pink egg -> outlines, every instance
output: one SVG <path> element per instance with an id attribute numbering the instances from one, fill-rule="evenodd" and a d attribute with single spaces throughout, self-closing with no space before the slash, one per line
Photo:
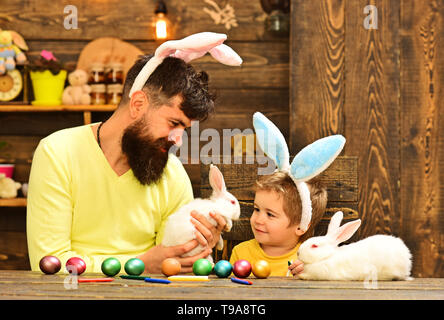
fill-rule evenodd
<path id="1" fill-rule="evenodd" d="M 249 276 L 252 270 L 252 268 L 251 263 L 246 260 L 243 259 L 236 261 L 233 266 L 233 272 L 237 277 L 241 278 L 245 278 Z"/>
<path id="2" fill-rule="evenodd" d="M 74 270 L 76 272 L 73 274 L 79 275 L 86 271 L 86 264 L 81 258 L 77 257 L 71 257 L 66 263 L 66 268 L 69 273 L 73 273 Z"/>

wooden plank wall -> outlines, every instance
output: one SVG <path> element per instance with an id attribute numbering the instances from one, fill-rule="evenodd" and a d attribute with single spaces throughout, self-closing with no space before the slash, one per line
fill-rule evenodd
<path id="1" fill-rule="evenodd" d="M 363 222 L 359 236 L 363 238 L 378 233 L 394 234 L 401 237 L 413 253 L 413 275 L 419 277 L 444 277 L 444 174 L 444 128 L 443 124 L 444 64 L 444 1 L 438 0 L 417 1 L 411 0 L 336 0 L 314 1 L 292 0 L 292 29 L 290 44 L 290 130 L 291 152 L 295 153 L 308 143 L 326 135 L 340 133 L 347 138 L 344 155 L 358 157 L 359 199 L 358 211 Z M 365 29 L 363 22 L 369 14 L 363 13 L 366 5 L 374 5 L 378 11 L 378 29 Z"/>
<path id="2" fill-rule="evenodd" d="M 228 43 L 244 58 L 243 66 L 237 69 L 224 67 L 207 57 L 194 63 L 196 67 L 206 69 L 219 94 L 216 116 L 202 124 L 199 128 L 251 128 L 251 114 L 257 110 L 264 112 L 279 126 L 290 141 L 291 154 L 295 154 L 308 143 L 327 134 L 342 133 L 348 138 L 343 155 L 358 157 L 359 199 L 358 211 L 364 222 L 358 236 L 364 237 L 377 233 L 395 234 L 403 238 L 414 255 L 413 275 L 419 277 L 444 277 L 443 259 L 444 243 L 444 174 L 442 169 L 444 164 L 443 99 L 444 60 L 443 56 L 444 0 L 319 0 L 313 1 L 291 0 L 291 40 L 277 38 L 263 32 L 264 13 L 258 1 L 218 0 L 213 1 L 222 8 L 229 4 L 234 8 L 238 26 L 228 30 L 222 25 L 217 25 L 202 8 L 214 9 L 207 1 L 192 0 L 186 1 L 172 0 L 168 2 L 169 15 L 176 24 L 175 39 L 203 30 L 228 33 Z M 152 21 L 155 1 L 136 0 L 129 3 L 117 0 L 95 1 L 80 0 L 62 1 L 49 5 L 43 0 L 11 0 L 1 4 L 0 28 L 17 30 L 24 36 L 30 47 L 29 56 L 34 57 L 43 49 L 52 50 L 63 62 L 76 61 L 81 50 L 89 41 L 101 36 L 116 36 L 134 44 L 146 52 L 152 52 L 157 45 L 150 30 Z M 8 152 L 18 159 L 17 179 L 26 182 L 32 152 L 40 138 L 60 128 L 82 124 L 82 115 L 73 113 L 31 114 L 0 114 L 0 140 L 9 140 L 13 145 Z M 0 268 L 27 268 L 24 222 L 24 210 L 0 208 Z M 79 30 L 63 29 L 63 8 L 69 4 L 76 5 L 79 16 Z M 378 30 L 364 29 L 364 7 L 370 4 L 378 8 Z M 199 195 L 199 165 L 187 165 L 195 193 Z M 107 115 L 93 113 L 93 121 L 99 121 Z"/>
<path id="3" fill-rule="evenodd" d="M 265 14 L 258 1 L 216 0 L 212 2 L 222 9 L 228 4 L 234 9 L 237 25 L 227 29 L 224 25 L 216 23 L 203 9 L 216 11 L 210 0 L 168 0 L 167 4 L 169 17 L 175 25 L 174 38 L 179 39 L 196 32 L 210 31 L 228 34 L 226 43 L 239 53 L 245 63 L 239 68 L 223 66 L 208 56 L 192 63 L 198 68 L 209 72 L 211 82 L 218 95 L 216 115 L 200 125 L 200 130 L 214 128 L 220 131 L 224 128 L 242 129 L 251 128 L 251 117 L 254 111 L 261 111 L 276 123 L 288 138 L 289 94 L 289 37 L 278 38 L 265 32 L 263 25 Z M 16 30 L 25 38 L 30 49 L 27 55 L 31 59 L 36 58 L 42 49 L 50 50 L 64 63 L 75 64 L 83 47 L 92 40 L 101 37 L 117 37 L 133 44 L 146 53 L 152 53 L 159 44 L 153 38 L 152 25 L 156 0 L 135 0 L 130 2 L 117 0 L 95 1 L 80 0 L 56 1 L 49 6 L 45 0 L 8 0 L 1 3 L 0 28 Z M 6 141 L 11 145 L 0 152 L 0 158 L 16 158 L 15 179 L 23 183 L 28 179 L 32 154 L 40 139 L 57 130 L 82 124 L 82 113 L 55 113 L 0 113 L 0 141 Z M 0 269 L 28 269 L 25 227 L 25 208 L 0 208 Z M 66 30 L 63 25 L 66 15 L 63 8 L 67 5 L 76 5 L 78 13 L 78 30 Z M 195 195 L 199 196 L 200 176 L 198 163 L 185 166 L 192 181 Z M 100 121 L 110 114 L 93 113 L 92 121 Z"/>

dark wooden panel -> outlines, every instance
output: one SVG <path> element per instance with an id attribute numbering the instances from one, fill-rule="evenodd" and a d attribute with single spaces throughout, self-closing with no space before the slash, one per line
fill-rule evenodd
<path id="1" fill-rule="evenodd" d="M 249 129 L 253 130 L 252 117 L 255 112 L 259 111 L 264 114 L 279 127 L 285 138 L 289 137 L 288 106 L 288 88 L 269 88 L 261 89 L 218 89 L 217 93 L 215 114 L 210 117 L 207 121 L 200 123 L 200 129 L 203 130 L 209 128 L 213 128 L 219 131 L 226 129 L 238 129 L 242 130 Z"/>
<path id="2" fill-rule="evenodd" d="M 7 147 L 0 151 L 0 159 L 13 159 L 15 162 L 15 166 L 13 178 L 17 181 L 22 182 L 28 181 L 31 164 L 33 153 L 39 142 L 43 137 L 39 136 L 22 136 L 10 135 L 6 136 L 0 135 L 0 141 L 5 141 L 9 144 Z"/>
<path id="3" fill-rule="evenodd" d="M 243 64 L 239 67 L 229 67 L 218 62 L 209 55 L 203 57 L 192 62 L 192 64 L 198 70 L 204 70 L 209 73 L 211 85 L 216 89 L 236 89 L 261 88 L 265 89 L 272 88 L 279 88 L 288 90 L 289 82 L 289 46 L 288 41 L 266 42 L 233 42 L 227 41 L 227 44 L 231 46 L 243 59 Z M 83 47 L 87 45 L 88 41 L 61 41 L 29 41 L 29 51 L 27 55 L 31 61 L 37 57 L 43 49 L 53 51 L 55 56 L 59 58 L 62 62 L 71 66 L 75 64 Z M 158 45 L 154 42 L 131 41 L 131 43 L 147 54 L 154 52 Z"/>
<path id="4" fill-rule="evenodd" d="M 422 277 L 444 277 L 444 221 L 443 217 L 444 207 L 444 124 L 443 120 L 444 104 L 444 1 L 420 1 L 406 0 L 401 2 L 401 70 L 402 74 L 400 103 L 402 108 L 401 121 L 401 202 L 400 208 L 403 225 L 402 233 L 414 255 L 413 274 Z"/>
<path id="5" fill-rule="evenodd" d="M 328 186 L 329 197 L 329 201 L 342 202 L 353 202 L 358 200 L 358 196 L 357 157 L 338 157 L 331 165 L 328 169 L 323 172 L 321 178 L 324 183 Z M 258 165 L 257 163 L 247 164 L 245 158 L 242 164 L 234 164 L 234 160 L 229 160 L 232 164 L 224 164 L 221 158 L 217 166 L 223 174 L 228 191 L 230 192 L 240 200 L 254 200 L 254 192 L 252 188 L 258 174 L 258 168 L 264 168 L 268 165 Z M 209 168 L 208 164 L 201 164 L 201 197 L 208 197 L 212 191 L 208 178 Z"/>
<path id="6" fill-rule="evenodd" d="M 291 67 L 290 106 L 290 153 L 295 154 L 306 145 L 318 139 L 328 135 L 344 132 L 344 116 L 343 112 L 344 98 L 344 68 L 345 54 L 344 35 L 345 31 L 344 12 L 344 0 L 312 1 L 293 0 L 291 4 L 292 12 L 292 26 L 290 38 L 291 53 L 290 58 Z"/>
<path id="7" fill-rule="evenodd" d="M 21 136 L 35 135 L 46 136 L 58 130 L 83 124 L 83 113 L 79 112 L 50 112 L 46 113 L 34 112 L 0 112 L 0 123 L 2 124 L 0 128 L 0 135 L 23 135 Z"/>
<path id="8" fill-rule="evenodd" d="M 4 29 L 14 29 L 28 39 L 93 39 L 104 36 L 113 36 L 117 34 L 123 39 L 154 40 L 153 26 L 156 1 L 136 0 L 129 2 L 116 0 L 98 1 L 74 0 L 67 2 L 52 2 L 49 7 L 46 0 L 10 0 L 2 2 L 2 14 L 0 21 Z M 233 8 L 237 25 L 227 29 L 224 24 L 217 24 L 205 10 L 218 11 L 212 5 L 203 1 L 193 1 L 171 0 L 166 2 L 168 10 L 168 17 L 173 23 L 173 38 L 180 38 L 196 32 L 208 31 L 224 33 L 228 33 L 230 39 L 243 40 L 257 40 L 269 37 L 264 31 L 263 23 L 265 16 L 259 1 L 245 1 L 239 0 L 221 1 L 213 1 L 222 10 L 228 4 Z M 67 30 L 64 26 L 64 19 L 69 15 L 64 13 L 64 9 L 67 4 L 76 6 L 78 15 L 78 29 Z"/>
<path id="9" fill-rule="evenodd" d="M 26 208 L 14 208 L 0 207 L 0 270 L 4 269 L 17 270 L 30 270 L 26 237 Z"/>

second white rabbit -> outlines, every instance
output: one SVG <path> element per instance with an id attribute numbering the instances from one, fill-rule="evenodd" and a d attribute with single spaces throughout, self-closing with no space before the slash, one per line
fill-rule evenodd
<path id="1" fill-rule="evenodd" d="M 331 219 L 326 236 L 314 237 L 309 239 L 302 243 L 298 251 L 298 259 L 304 263 L 304 271 L 299 275 L 299 279 L 310 280 L 410 280 L 410 275 L 412 263 L 410 251 L 401 239 L 390 235 L 374 235 L 354 243 L 337 247 L 340 243 L 349 239 L 357 230 L 361 223 L 360 219 L 345 224 L 339 228 L 343 215 L 339 210 Z"/>

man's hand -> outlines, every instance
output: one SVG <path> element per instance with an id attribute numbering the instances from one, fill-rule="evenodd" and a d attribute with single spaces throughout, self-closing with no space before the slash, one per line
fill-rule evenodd
<path id="1" fill-rule="evenodd" d="M 294 260 L 293 262 L 288 268 L 294 276 L 296 276 L 304 271 L 303 265 L 304 266 L 303 262 L 299 260 Z"/>
<path id="2" fill-rule="evenodd" d="M 218 223 L 214 226 L 202 215 L 195 211 L 191 211 L 191 217 L 192 215 L 191 221 L 196 228 L 197 231 L 195 232 L 196 238 L 200 245 L 207 247 L 211 249 L 215 247 L 219 240 L 222 232 L 226 227 L 226 222 L 224 218 L 220 215 L 214 212 L 210 212 L 210 216 Z"/>
<path id="3" fill-rule="evenodd" d="M 181 256 L 186 253 L 190 251 L 199 245 L 199 243 L 197 240 L 193 239 L 184 244 L 175 246 L 167 247 L 160 245 L 153 247 L 143 254 L 136 257 L 140 259 L 145 263 L 145 272 L 157 274 L 161 274 L 161 265 L 163 261 L 167 258 L 174 258 L 179 261 L 182 267 L 181 269 L 181 273 L 188 273 L 192 272 L 192 267 L 195 261 L 201 258 L 205 258 L 213 252 L 210 248 L 205 249 L 196 255 L 182 258 Z"/>

